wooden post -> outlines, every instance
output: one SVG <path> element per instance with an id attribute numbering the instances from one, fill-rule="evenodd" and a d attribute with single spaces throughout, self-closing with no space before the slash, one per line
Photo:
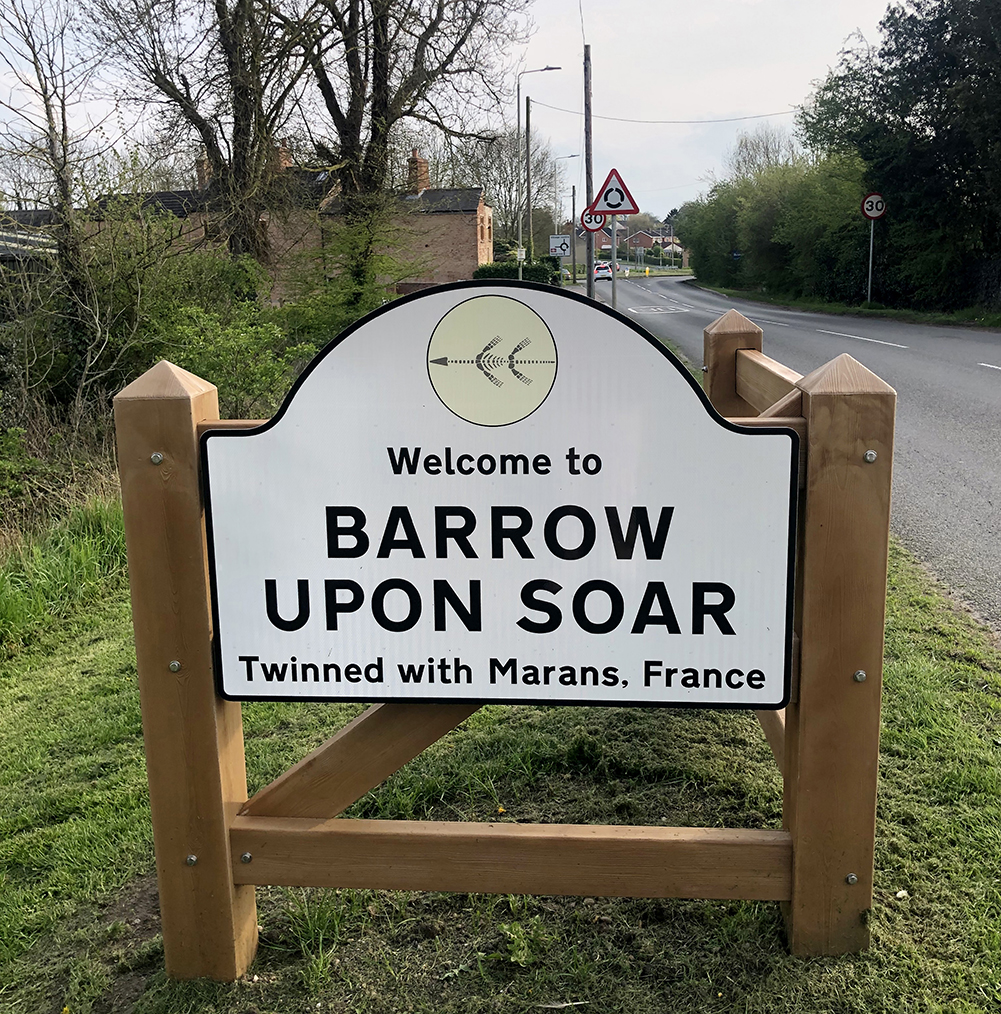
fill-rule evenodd
<path id="1" fill-rule="evenodd" d="M 745 417 L 757 415 L 757 410 L 736 393 L 736 352 L 742 348 L 762 352 L 762 329 L 737 311 L 732 309 L 704 329 L 704 389 L 714 407 L 721 415 Z"/>
<path id="2" fill-rule="evenodd" d="M 871 906 L 881 688 L 895 391 L 846 353 L 800 380 L 808 443 L 801 551 L 800 660 L 799 696 L 786 708 L 784 820 L 793 842 L 793 897 L 785 909 L 791 952 L 801 955 L 837 954 L 862 950 L 870 943 L 867 915 Z"/>
<path id="3" fill-rule="evenodd" d="M 196 432 L 199 421 L 218 418 L 217 388 L 167 362 L 160 362 L 115 397 L 115 413 L 146 756 L 167 974 L 174 978 L 209 977 L 225 981 L 240 977 L 252 961 L 258 941 L 254 887 L 235 886 L 229 846 L 229 825 L 247 795 L 240 705 L 217 698 L 213 679 L 206 554 Z"/>

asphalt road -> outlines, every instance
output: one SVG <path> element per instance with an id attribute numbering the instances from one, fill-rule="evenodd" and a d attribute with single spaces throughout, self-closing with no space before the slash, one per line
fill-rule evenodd
<path id="1" fill-rule="evenodd" d="M 894 387 L 898 394 L 891 526 L 909 548 L 978 615 L 1001 633 L 1001 331 L 918 325 L 880 319 L 808 313 L 734 300 L 697 288 L 681 277 L 634 277 L 617 280 L 617 308 L 678 349 L 695 365 L 702 364 L 703 328 L 732 306 L 763 328 L 763 352 L 805 375 L 845 351 Z M 595 293 L 601 301 L 611 303 L 611 282 L 598 282 Z"/>

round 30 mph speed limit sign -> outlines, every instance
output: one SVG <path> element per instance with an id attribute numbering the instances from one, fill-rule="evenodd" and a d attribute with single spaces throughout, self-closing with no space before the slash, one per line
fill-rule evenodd
<path id="1" fill-rule="evenodd" d="M 587 231 L 595 232 L 603 228 L 607 217 L 602 213 L 598 213 L 594 214 L 585 209 L 581 216 L 581 224 Z"/>
<path id="2" fill-rule="evenodd" d="M 871 221 L 881 218 L 886 212 L 886 203 L 884 197 L 878 193 L 870 193 L 862 200 L 861 209 L 864 216 Z"/>

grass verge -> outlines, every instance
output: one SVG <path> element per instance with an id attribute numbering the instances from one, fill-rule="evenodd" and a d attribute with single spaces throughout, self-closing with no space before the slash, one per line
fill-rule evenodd
<path id="1" fill-rule="evenodd" d="M 974 307 L 951 312 L 937 312 L 890 308 L 875 304 L 850 305 L 836 302 L 827 302 L 783 295 L 772 295 L 756 290 L 729 289 L 708 285 L 693 278 L 690 284 L 725 296 L 763 304 L 818 313 L 893 319 L 913 323 L 947 326 L 980 327 L 995 329 L 1001 328 L 1001 313 L 981 307 Z"/>
<path id="2" fill-rule="evenodd" d="M 118 500 L 94 499 L 70 508 L 67 515 L 41 535 L 15 543 L 0 560 L 0 658 L 17 652 L 57 619 L 65 617 L 106 590 L 120 586 L 126 574 L 126 554 L 121 504 Z"/>
<path id="3" fill-rule="evenodd" d="M 173 983 L 163 975 L 133 655 L 124 587 L 39 633 L 30 646 L 0 666 L 0 1008 L 11 1014 L 36 1011 L 255 1014 L 307 1011 L 432 1012 L 518 1011 L 573 1004 L 604 1012 L 943 1012 L 995 1012 L 1001 1004 L 1001 725 L 1001 652 L 989 633 L 952 605 L 906 552 L 894 544 L 891 558 L 872 950 L 860 956 L 809 960 L 791 958 L 785 951 L 778 906 L 767 903 L 586 899 L 393 892 L 259 889 L 262 948 L 249 976 L 239 984 Z M 774 827 L 780 822 L 781 784 L 753 715 L 742 713 L 657 709 L 486 707 L 356 805 L 350 813 L 372 817 L 515 820 Z M 249 780 L 257 788 L 358 711 L 356 706 L 257 704 L 244 706 Z"/>

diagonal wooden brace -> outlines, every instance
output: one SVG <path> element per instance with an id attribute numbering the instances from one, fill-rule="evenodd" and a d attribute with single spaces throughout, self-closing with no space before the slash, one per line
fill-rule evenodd
<path id="1" fill-rule="evenodd" d="M 458 704 L 452 705 L 383 703 L 372 706 L 282 775 L 253 796 L 240 811 L 241 815 L 328 818 L 336 816 L 476 711 L 478 704 Z"/>

